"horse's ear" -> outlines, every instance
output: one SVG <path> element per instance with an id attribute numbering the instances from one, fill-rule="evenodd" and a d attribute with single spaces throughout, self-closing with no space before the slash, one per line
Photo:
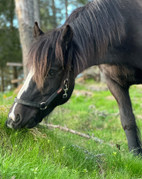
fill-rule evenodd
<path id="1" fill-rule="evenodd" d="M 35 38 L 39 36 L 44 34 L 44 33 L 39 27 L 37 22 L 35 22 L 34 27 L 34 36 Z"/>
<path id="2" fill-rule="evenodd" d="M 63 48 L 66 48 L 66 50 L 69 46 L 72 40 L 73 36 L 73 31 L 70 25 L 66 25 L 66 26 L 63 30 L 62 34 L 62 38 L 61 39 Z"/>

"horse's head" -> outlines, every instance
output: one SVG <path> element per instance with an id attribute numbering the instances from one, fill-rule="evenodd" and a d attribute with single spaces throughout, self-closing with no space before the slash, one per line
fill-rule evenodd
<path id="1" fill-rule="evenodd" d="M 72 93 L 74 86 L 74 79 L 75 81 L 74 71 L 72 65 L 72 56 L 70 50 L 73 36 L 73 32 L 70 26 L 67 25 L 66 27 L 58 29 L 49 33 L 50 34 L 44 34 L 39 28 L 37 23 L 35 23 L 34 32 L 35 32 L 36 40 L 31 49 L 29 55 L 29 73 L 27 77 L 23 86 L 18 94 L 12 107 L 11 107 L 6 125 L 11 128 L 15 128 L 16 129 L 25 127 L 30 128 L 34 127 L 58 105 L 65 103 L 70 97 Z"/>

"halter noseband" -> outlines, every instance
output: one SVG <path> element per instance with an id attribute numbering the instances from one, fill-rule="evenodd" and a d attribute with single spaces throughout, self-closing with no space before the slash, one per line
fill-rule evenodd
<path id="1" fill-rule="evenodd" d="M 62 96 L 63 99 L 66 99 L 68 97 L 68 93 L 67 93 L 69 89 L 69 81 L 67 76 L 63 82 L 60 88 L 53 93 L 46 101 L 40 103 L 36 103 L 34 102 L 21 99 L 15 98 L 14 102 L 28 106 L 38 108 L 41 110 L 43 110 L 47 109 L 48 105 L 63 91 L 64 92 Z"/>

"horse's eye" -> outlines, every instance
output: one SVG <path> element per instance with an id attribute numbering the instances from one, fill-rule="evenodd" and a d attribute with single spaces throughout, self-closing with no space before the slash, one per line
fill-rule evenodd
<path id="1" fill-rule="evenodd" d="M 52 68 L 49 72 L 50 77 L 51 76 L 55 76 L 55 72 L 56 74 L 55 70 L 52 70 Z"/>

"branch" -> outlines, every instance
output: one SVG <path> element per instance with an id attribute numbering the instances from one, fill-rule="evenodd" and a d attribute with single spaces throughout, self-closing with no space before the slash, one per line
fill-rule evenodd
<path id="1" fill-rule="evenodd" d="M 101 144 L 103 144 L 103 143 L 108 145 L 112 147 L 115 145 L 113 144 L 107 143 L 103 141 L 103 140 L 96 137 L 85 134 L 74 130 L 70 129 L 66 127 L 63 127 L 59 125 L 47 124 L 40 124 L 46 126 L 50 128 L 57 128 L 63 131 L 72 133 L 73 134 L 80 136 L 87 139 L 90 139 Z"/>

